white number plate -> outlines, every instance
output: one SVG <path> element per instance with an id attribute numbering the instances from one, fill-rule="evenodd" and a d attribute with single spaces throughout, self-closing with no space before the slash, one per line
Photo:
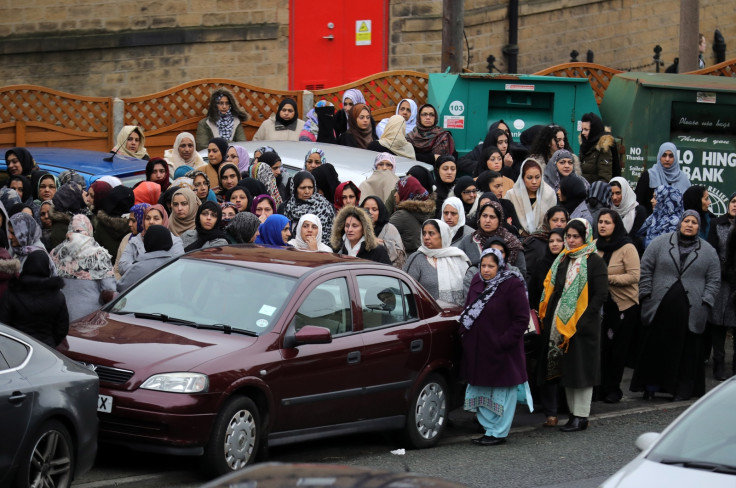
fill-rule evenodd
<path id="1" fill-rule="evenodd" d="M 104 395 L 98 395 L 98 402 L 97 411 L 100 412 L 111 413 L 112 410 L 113 398 L 112 396 Z"/>

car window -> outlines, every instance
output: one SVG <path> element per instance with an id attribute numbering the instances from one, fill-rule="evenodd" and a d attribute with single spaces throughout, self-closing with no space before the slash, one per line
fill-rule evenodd
<path id="1" fill-rule="evenodd" d="M 152 274 L 122 295 L 111 307 L 111 313 L 157 313 L 205 325 L 228 325 L 234 328 L 258 334 L 268 331 L 278 318 L 283 307 L 287 302 L 295 283 L 295 278 L 222 263 L 189 259 L 180 259 Z"/>
<path id="2" fill-rule="evenodd" d="M 11 369 L 19 367 L 26 359 L 30 351 L 26 345 L 10 337 L 0 334 L 0 370 Z"/>
<path id="3" fill-rule="evenodd" d="M 368 329 L 408 321 L 417 318 L 415 301 L 410 289 L 403 281 L 392 277 L 373 275 L 361 275 L 357 277 L 359 292 L 361 300 L 361 311 L 363 319 L 363 328 Z"/>
<path id="4" fill-rule="evenodd" d="M 306 325 L 311 325 L 325 327 L 334 335 L 352 331 L 352 314 L 346 278 L 336 278 L 325 282 L 319 285 L 309 293 L 300 306 L 294 318 L 294 325 L 296 332 Z"/>

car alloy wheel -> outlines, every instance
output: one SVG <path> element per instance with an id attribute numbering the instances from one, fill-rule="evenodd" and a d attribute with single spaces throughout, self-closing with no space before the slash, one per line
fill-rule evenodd
<path id="1" fill-rule="evenodd" d="M 447 388 L 445 380 L 437 375 L 429 375 L 420 386 L 417 394 L 413 400 L 407 421 L 407 428 L 408 440 L 413 447 L 420 448 L 429 447 L 436 444 L 445 428 L 447 419 Z"/>
<path id="2" fill-rule="evenodd" d="M 257 407 L 250 398 L 239 396 L 231 399 L 222 409 L 215 423 L 211 438 L 206 447 L 203 460 L 205 469 L 208 473 L 219 475 L 242 469 L 253 462 L 257 453 L 261 434 L 260 416 Z"/>
<path id="3" fill-rule="evenodd" d="M 32 443 L 30 452 L 25 454 L 21 468 L 18 474 L 17 485 L 25 487 L 70 487 L 73 476 L 73 470 L 74 450 L 70 434 L 64 425 L 57 421 L 48 421 L 39 429 Z"/>

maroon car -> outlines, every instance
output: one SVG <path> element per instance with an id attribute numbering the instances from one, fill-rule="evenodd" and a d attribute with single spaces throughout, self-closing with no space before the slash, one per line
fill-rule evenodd
<path id="1" fill-rule="evenodd" d="M 240 469 L 252 462 L 261 448 L 330 436 L 374 430 L 404 429 L 408 446 L 421 448 L 435 445 L 444 430 L 453 395 L 458 338 L 456 334 L 458 307 L 441 306 L 408 275 L 392 267 L 345 256 L 247 245 L 205 249 L 177 258 L 142 280 L 103 309 L 73 323 L 63 353 L 97 371 L 100 379 L 99 421 L 101 442 L 113 442 L 149 451 L 202 456 L 203 465 L 209 472 L 220 474 Z"/>

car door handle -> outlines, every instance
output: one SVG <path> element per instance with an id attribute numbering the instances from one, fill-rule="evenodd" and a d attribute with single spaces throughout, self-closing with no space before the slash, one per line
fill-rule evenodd
<path id="1" fill-rule="evenodd" d="M 17 404 L 21 403 L 26 399 L 27 395 L 19 391 L 14 391 L 11 395 L 8 400 L 9 400 L 9 402 L 13 404 Z"/>
<path id="2" fill-rule="evenodd" d="M 423 348 L 423 340 L 419 339 L 417 340 L 413 340 L 410 344 L 410 351 L 413 352 L 418 352 L 422 350 Z"/>
<path id="3" fill-rule="evenodd" d="M 355 351 L 348 353 L 347 358 L 348 365 L 349 364 L 355 364 L 360 362 L 360 355 L 361 357 L 360 351 Z"/>

